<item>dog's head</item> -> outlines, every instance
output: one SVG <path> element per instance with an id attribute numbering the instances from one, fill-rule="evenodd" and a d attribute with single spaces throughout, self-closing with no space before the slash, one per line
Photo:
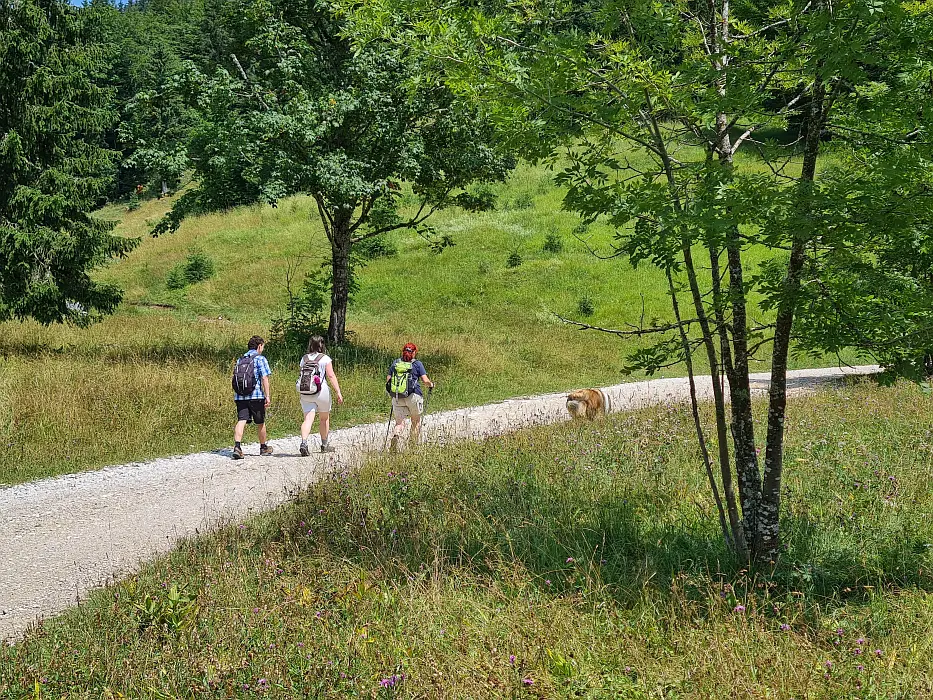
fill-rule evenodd
<path id="1" fill-rule="evenodd" d="M 566 405 L 569 414 L 575 418 L 581 418 L 586 416 L 587 408 L 587 398 L 585 390 L 579 390 L 568 395 Z"/>

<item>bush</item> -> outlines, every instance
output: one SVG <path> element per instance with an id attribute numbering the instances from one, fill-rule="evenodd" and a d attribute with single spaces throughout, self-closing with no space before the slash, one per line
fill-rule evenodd
<path id="1" fill-rule="evenodd" d="M 363 261 L 367 261 L 382 258 L 394 257 L 398 255 L 398 248 L 394 241 L 386 235 L 379 235 L 362 241 L 355 246 L 355 251 Z"/>
<path id="2" fill-rule="evenodd" d="M 270 339 L 279 351 L 295 354 L 303 351 L 309 337 L 313 335 L 325 335 L 328 321 L 331 277 L 325 265 L 306 275 L 300 289 L 294 293 L 289 285 L 287 288 L 289 297 L 285 307 L 285 313 L 273 319 L 270 331 Z"/>
<path id="3" fill-rule="evenodd" d="M 215 267 L 211 258 L 199 248 L 192 248 L 189 252 L 184 263 L 178 265 L 169 272 L 165 285 L 170 289 L 177 290 L 213 277 L 215 273 Z"/>
<path id="4" fill-rule="evenodd" d="M 508 208 L 514 210 L 522 210 L 531 208 L 535 202 L 532 193 L 525 191 L 517 194 L 509 203 Z"/>
<path id="5" fill-rule="evenodd" d="M 592 316 L 595 311 L 595 307 L 593 299 L 588 294 L 584 294 L 578 302 L 577 309 L 579 315 L 586 317 Z"/>
<path id="6" fill-rule="evenodd" d="M 547 234 L 543 247 L 543 252 L 554 253 L 560 253 L 563 249 L 563 243 L 561 237 L 557 234 L 552 232 Z"/>
<path id="7" fill-rule="evenodd" d="M 510 253 L 507 259 L 506 264 L 508 268 L 515 268 L 521 265 L 523 261 L 521 256 L 516 250 Z"/>

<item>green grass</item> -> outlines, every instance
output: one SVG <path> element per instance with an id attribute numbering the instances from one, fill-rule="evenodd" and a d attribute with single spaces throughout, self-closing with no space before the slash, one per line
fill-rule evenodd
<path id="1" fill-rule="evenodd" d="M 336 475 L 278 510 L 184 544 L 126 581 L 93 593 L 85 603 L 46 623 L 13 647 L 0 649 L 0 698 L 389 697 L 410 698 L 575 697 L 596 698 L 921 698 L 932 694 L 933 544 L 933 414 L 930 397 L 910 385 L 882 388 L 863 382 L 789 404 L 783 528 L 787 549 L 775 571 L 740 571 L 723 548 L 686 408 L 676 406 L 617 416 L 602 422 L 536 429 L 478 444 L 460 444 L 371 461 L 357 473 Z M 405 678 L 389 689 L 379 683 L 394 675 Z"/>
<path id="2" fill-rule="evenodd" d="M 99 273 L 127 290 L 125 301 L 116 314 L 87 330 L 18 323 L 0 323 L 0 445 L 0 485 L 229 444 L 233 414 L 229 381 L 231 362 L 254 332 L 268 337 L 272 319 L 284 311 L 286 268 L 300 259 L 302 272 L 316 268 L 326 256 L 327 244 L 310 199 L 298 197 L 274 207 L 254 207 L 191 219 L 175 234 L 153 239 L 146 234 L 171 203 L 152 199 L 131 213 L 114 204 L 100 216 L 120 220 L 119 232 L 143 238 L 139 249 Z M 634 269 L 622 260 L 598 260 L 590 254 L 587 245 L 607 250 L 612 232 L 597 226 L 588 231 L 586 245 L 572 235 L 578 219 L 560 210 L 561 192 L 553 187 L 547 169 L 521 165 L 508 183 L 497 187 L 499 210 L 481 215 L 448 210 L 433 220 L 440 233 L 453 235 L 456 245 L 438 255 L 416 235 L 397 234 L 398 256 L 373 260 L 361 274 L 362 289 L 348 313 L 354 344 L 335 353 L 346 403 L 334 418 L 335 427 L 382 418 L 386 409 L 382 378 L 388 364 L 407 340 L 417 342 L 429 373 L 440 385 L 432 408 L 438 410 L 523 395 L 620 382 L 624 358 L 636 343 L 596 333 L 582 333 L 559 323 L 553 313 L 575 316 L 586 297 L 594 312 L 585 319 L 595 325 L 614 327 L 669 318 L 664 278 L 648 265 Z M 293 388 L 299 360 L 270 344 L 274 373 L 270 430 L 273 436 L 296 433 L 301 416 Z M 195 246 L 205 251 L 214 261 L 215 276 L 179 290 L 167 289 L 167 278 Z M 549 233 L 558 235 L 564 245 L 559 254 L 543 250 Z M 748 252 L 749 270 L 761 259 L 758 251 Z M 515 251 L 522 264 L 509 268 L 507 259 Z"/>

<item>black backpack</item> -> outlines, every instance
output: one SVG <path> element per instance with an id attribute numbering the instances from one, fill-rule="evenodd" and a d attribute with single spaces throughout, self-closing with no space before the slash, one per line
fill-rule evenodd
<path id="1" fill-rule="evenodd" d="M 256 387 L 256 383 L 254 363 L 255 355 L 245 355 L 238 359 L 235 366 L 232 379 L 232 386 L 236 395 L 248 397 L 252 395 Z"/>

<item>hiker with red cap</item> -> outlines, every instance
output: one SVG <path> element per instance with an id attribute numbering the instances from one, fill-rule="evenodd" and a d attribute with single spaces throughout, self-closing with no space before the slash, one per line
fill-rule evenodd
<path id="1" fill-rule="evenodd" d="M 410 441 L 416 445 L 420 434 L 421 421 L 424 405 L 424 399 L 421 387 L 421 382 L 431 390 L 435 384 L 430 380 L 421 361 L 416 359 L 418 349 L 414 343 L 407 343 L 403 348 L 401 357 L 392 362 L 387 375 L 386 390 L 392 398 L 392 411 L 396 425 L 390 445 L 390 451 L 397 451 L 399 440 L 404 430 L 404 422 L 407 417 L 411 419 Z"/>

